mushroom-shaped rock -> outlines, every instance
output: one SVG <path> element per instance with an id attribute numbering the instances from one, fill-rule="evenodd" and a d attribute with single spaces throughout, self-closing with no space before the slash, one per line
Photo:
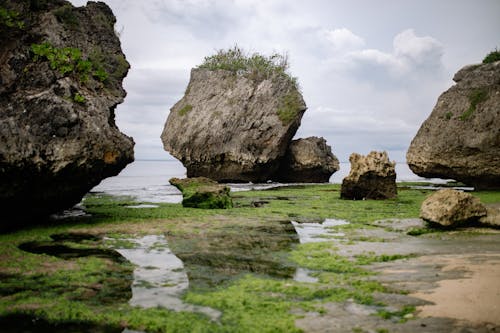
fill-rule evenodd
<path id="1" fill-rule="evenodd" d="M 328 182 L 332 174 L 339 170 L 339 162 L 324 138 L 312 137 L 308 138 L 293 140 L 289 146 L 285 155 L 281 163 L 280 168 L 273 179 L 278 181 L 287 182 L 317 183 Z"/>
<path id="2" fill-rule="evenodd" d="M 355 153 L 351 154 L 350 159 L 351 169 L 349 175 L 343 179 L 341 187 L 341 198 L 346 199 L 353 199 L 357 200 L 364 199 L 384 199 L 395 198 L 397 194 L 395 163 L 389 160 L 387 152 L 382 152 L 372 151 L 366 156 Z"/>
<path id="3" fill-rule="evenodd" d="M 454 79 L 457 83 L 440 96 L 432 112 L 422 125 L 412 142 L 407 153 L 407 163 L 413 172 L 423 177 L 434 177 L 457 180 L 478 188 L 500 188 L 500 61 L 492 63 L 475 65 L 465 67 L 455 74 Z"/>
<path id="4" fill-rule="evenodd" d="M 231 190 L 226 186 L 218 183 L 210 179 L 203 177 L 195 177 L 193 178 L 187 178 L 183 179 L 175 178 L 170 179 L 169 183 L 178 188 L 182 192 L 183 198 L 182 205 L 186 207 L 210 209 L 223 208 L 233 208 L 232 200 L 229 194 Z"/>
<path id="5" fill-rule="evenodd" d="M 34 216 L 46 215 L 71 206 L 79 202 L 84 195 L 104 178 L 118 174 L 127 164 L 133 161 L 133 140 L 120 132 L 114 123 L 114 111 L 126 94 L 122 87 L 122 81 L 129 68 L 114 29 L 115 18 L 109 7 L 101 2 L 90 2 L 84 7 L 75 8 L 65 0 L 43 1 L 22 1 L 6 0 L 1 3 L 7 14 L 12 13 L 13 24 L 0 24 L 0 135 L 0 209 L 4 217 L 2 223 L 20 224 Z"/>
<path id="6" fill-rule="evenodd" d="M 475 221 L 487 214 L 485 206 L 481 204 L 480 200 L 468 193 L 451 189 L 443 189 L 432 194 L 425 199 L 421 206 L 420 217 L 426 221 L 446 227 L 450 227 L 460 225 L 465 223 Z"/>
<path id="7" fill-rule="evenodd" d="M 269 180 L 279 166 L 279 163 L 299 125 L 306 106 L 294 80 L 282 71 L 273 68 L 270 62 L 268 72 L 260 73 L 264 69 L 251 67 L 231 70 L 219 69 L 221 64 L 201 66 L 192 70 L 190 80 L 184 96 L 172 107 L 161 136 L 165 150 L 181 161 L 186 168 L 188 177 L 204 176 L 222 182 L 261 182 Z M 263 61 L 271 61 L 263 57 L 255 55 Z M 242 57 L 241 62 L 249 62 L 248 58 Z"/>

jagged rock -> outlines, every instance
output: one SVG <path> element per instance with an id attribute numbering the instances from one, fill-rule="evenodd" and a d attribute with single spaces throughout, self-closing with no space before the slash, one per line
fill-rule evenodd
<path id="1" fill-rule="evenodd" d="M 357 200 L 364 199 L 382 199 L 395 198 L 397 195 L 395 163 L 390 161 L 386 152 L 380 152 L 372 151 L 366 157 L 356 153 L 351 154 L 350 158 L 351 168 L 349 175 L 343 179 L 341 187 L 341 198 L 346 199 L 353 199 Z"/>
<path id="2" fill-rule="evenodd" d="M 182 192 L 183 198 L 182 205 L 186 207 L 210 209 L 223 208 L 232 208 L 233 206 L 229 187 L 225 186 L 205 177 L 197 177 L 193 178 L 187 178 L 183 179 L 175 178 L 170 179 L 169 183 L 178 188 Z"/>
<path id="3" fill-rule="evenodd" d="M 293 140 L 288 148 L 285 156 L 280 164 L 280 168 L 273 179 L 284 182 L 294 182 L 315 183 L 328 182 L 332 174 L 339 170 L 339 161 L 333 154 L 330 147 L 324 138 L 312 137 L 303 139 Z"/>
<path id="4" fill-rule="evenodd" d="M 486 216 L 481 217 L 479 220 L 480 223 L 487 226 L 498 227 L 496 228 L 500 227 L 500 203 L 495 203 L 497 204 L 485 204 L 486 212 L 487 210 Z"/>
<path id="5" fill-rule="evenodd" d="M 443 189 L 432 194 L 425 199 L 421 206 L 420 217 L 426 221 L 448 227 L 460 225 L 469 222 L 475 221 L 487 214 L 486 208 L 481 203 L 479 199 L 467 193 L 451 189 Z"/>
<path id="6" fill-rule="evenodd" d="M 0 5 L 10 20 L 0 20 L 0 142 L 0 209 L 4 217 L 3 224 L 30 217 L 48 214 L 71 206 L 79 202 L 84 195 L 104 178 L 115 175 L 133 160 L 133 140 L 120 132 L 114 123 L 114 110 L 126 94 L 122 87 L 122 80 L 128 71 L 129 65 L 121 50 L 120 42 L 114 31 L 115 18 L 109 7 L 101 2 L 89 2 L 87 6 L 76 8 L 65 0 L 41 1 L 22 1 L 6 0 Z"/>
<path id="7" fill-rule="evenodd" d="M 172 107 L 161 136 L 165 150 L 181 161 L 186 168 L 188 177 L 204 176 L 221 182 L 261 182 L 269 180 L 278 168 L 280 159 L 284 156 L 286 150 L 299 125 L 306 107 L 302 97 L 294 82 L 285 76 L 274 76 L 256 80 L 251 77 L 226 70 L 216 70 L 196 68 L 191 71 L 191 78 L 184 97 Z"/>
<path id="8" fill-rule="evenodd" d="M 436 177 L 448 179 L 454 179 L 481 189 L 488 188 L 500 188 L 500 61 L 495 63 L 467 66 L 457 72 L 453 78 L 456 84 L 442 94 L 428 119 L 424 122 L 412 142 L 407 153 L 407 162 L 413 172 L 424 177 Z"/>

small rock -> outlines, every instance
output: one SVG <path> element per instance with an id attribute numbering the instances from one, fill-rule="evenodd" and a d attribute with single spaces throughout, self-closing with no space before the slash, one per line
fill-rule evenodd
<path id="1" fill-rule="evenodd" d="M 287 150 L 279 170 L 274 178 L 278 181 L 285 182 L 318 183 L 328 182 L 332 174 L 339 170 L 339 161 L 333 154 L 330 146 L 326 144 L 325 138 L 312 137 L 303 139 L 293 140 Z"/>
<path id="2" fill-rule="evenodd" d="M 438 224 L 447 227 L 459 225 L 476 220 L 486 215 L 487 212 L 485 207 L 481 203 L 479 199 L 467 193 L 451 189 L 443 189 L 432 194 L 423 201 L 421 208 L 420 217 L 429 222 Z"/>
<path id="3" fill-rule="evenodd" d="M 487 213 L 487 215 L 480 218 L 479 221 L 480 223 L 485 225 L 488 226 L 496 227 L 500 227 L 500 204 L 496 203 L 498 204 L 491 204 L 485 205 Z"/>
<path id="4" fill-rule="evenodd" d="M 366 199 L 384 199 L 395 198 L 397 195 L 395 163 L 390 161 L 386 152 L 371 151 L 366 157 L 356 153 L 351 154 L 350 158 L 351 168 L 349 175 L 343 179 L 341 190 L 341 198 L 346 199 L 353 199 L 357 200 Z"/>
<path id="5" fill-rule="evenodd" d="M 229 194 L 230 190 L 229 187 L 220 184 L 210 179 L 203 177 L 198 177 L 194 178 L 187 178 L 183 179 L 175 178 L 170 179 L 169 183 L 178 188 L 182 192 L 183 198 L 182 205 L 185 207 L 211 209 L 223 208 L 224 209 L 233 207 L 232 199 Z"/>

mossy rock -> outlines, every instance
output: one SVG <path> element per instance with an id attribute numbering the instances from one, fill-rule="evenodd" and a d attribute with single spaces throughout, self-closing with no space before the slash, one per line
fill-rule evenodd
<path id="1" fill-rule="evenodd" d="M 229 187 L 220 184 L 208 178 L 202 177 L 198 177 L 194 178 L 188 178 L 184 179 L 174 178 L 170 179 L 169 183 L 176 187 L 182 192 L 183 198 L 182 205 L 185 207 L 209 209 L 223 209 L 232 208 L 233 206 L 232 200 L 230 196 L 230 191 Z"/>

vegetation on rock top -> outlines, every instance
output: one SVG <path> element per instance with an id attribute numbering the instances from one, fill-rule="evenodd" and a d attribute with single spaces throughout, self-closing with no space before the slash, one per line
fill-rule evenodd
<path id="1" fill-rule="evenodd" d="M 257 53 L 249 54 L 237 46 L 226 50 L 222 49 L 218 50 L 216 54 L 205 57 L 204 61 L 198 68 L 213 70 L 226 70 L 258 82 L 275 77 L 285 77 L 289 79 L 297 89 L 298 87 L 297 79 L 288 73 L 289 65 L 287 54 L 281 54 L 275 53 L 270 56 L 265 56 Z"/>
<path id="2" fill-rule="evenodd" d="M 492 63 L 498 61 L 500 61 L 500 52 L 498 49 L 494 49 L 496 50 L 490 52 L 483 60 L 482 63 L 485 64 Z"/>

